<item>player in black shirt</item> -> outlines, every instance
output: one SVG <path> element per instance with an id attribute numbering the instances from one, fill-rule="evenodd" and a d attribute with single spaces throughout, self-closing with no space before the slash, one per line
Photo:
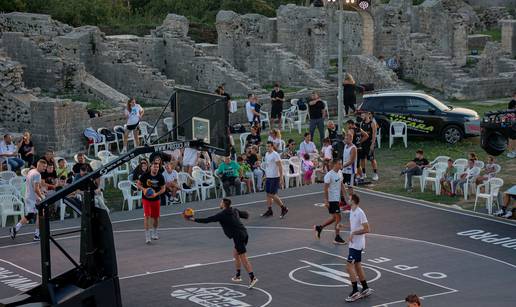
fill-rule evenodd
<path id="1" fill-rule="evenodd" d="M 356 124 L 354 120 L 349 120 L 348 119 L 347 124 L 348 131 L 352 131 L 353 135 L 353 138 L 352 143 L 356 146 L 357 150 L 357 159 L 361 159 L 360 158 L 361 153 L 363 157 L 362 147 L 363 149 L 364 144 L 369 138 L 369 134 L 359 127 Z M 357 179 L 362 179 L 362 171 L 360 167 L 357 167 Z"/>
<path id="2" fill-rule="evenodd" d="M 158 240 L 159 238 L 157 229 L 159 225 L 160 209 L 160 195 L 166 191 L 165 180 L 163 176 L 159 170 L 160 166 L 159 162 L 153 162 L 149 172 L 142 174 L 136 183 L 138 189 L 142 191 L 142 202 L 144 210 L 144 226 L 146 238 L 146 243 L 149 244 L 153 240 Z M 152 221 L 153 229 L 149 232 L 149 226 Z"/>
<path id="3" fill-rule="evenodd" d="M 274 124 L 275 120 L 277 120 L 280 131 L 282 128 L 281 123 L 281 119 L 283 108 L 283 104 L 285 100 L 284 93 L 280 88 L 280 84 L 276 83 L 272 92 L 271 93 L 271 125 L 270 130 L 274 129 Z"/>
<path id="4" fill-rule="evenodd" d="M 250 277 L 250 283 L 249 288 L 253 288 L 258 280 L 254 275 L 252 266 L 246 254 L 246 246 L 248 242 L 248 233 L 240 218 L 249 219 L 249 213 L 231 207 L 231 199 L 224 198 L 220 203 L 219 206 L 222 211 L 212 216 L 205 218 L 197 218 L 191 217 L 187 219 L 199 223 L 204 223 L 219 222 L 223 229 L 224 233 L 229 239 L 233 239 L 234 243 L 233 255 L 235 260 L 236 274 L 232 279 L 233 281 L 238 282 L 242 281 L 241 277 L 241 266 L 243 265 Z"/>
<path id="5" fill-rule="evenodd" d="M 373 121 L 372 112 L 361 113 L 362 118 L 362 122 L 360 124 L 360 129 L 366 132 L 369 137 L 362 143 L 362 149 L 358 152 L 358 156 L 362 173 L 362 178 L 365 179 L 366 177 L 366 160 L 369 160 L 373 169 L 373 174 L 372 178 L 374 181 L 378 181 L 377 168 L 377 162 L 374 155 L 377 132 L 377 126 L 375 121 Z"/>

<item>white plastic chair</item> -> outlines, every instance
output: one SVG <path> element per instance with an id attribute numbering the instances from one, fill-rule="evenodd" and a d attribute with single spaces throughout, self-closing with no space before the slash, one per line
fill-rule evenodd
<path id="1" fill-rule="evenodd" d="M 167 131 L 170 132 L 173 130 L 173 118 L 171 117 L 167 117 L 163 119 L 163 122 L 166 127 L 167 127 Z"/>
<path id="2" fill-rule="evenodd" d="M 186 202 L 186 198 L 188 194 L 194 194 L 196 195 L 198 200 L 200 200 L 200 190 L 197 183 L 194 178 L 187 173 L 185 172 L 179 172 L 178 177 L 178 183 L 181 189 L 180 191 L 181 195 L 181 200 L 184 204 Z M 188 181 L 192 182 L 191 183 L 191 187 L 186 189 L 184 184 L 188 184 Z"/>
<path id="3" fill-rule="evenodd" d="M 145 121 L 141 121 L 139 125 L 139 128 L 141 132 L 139 137 L 142 139 L 142 145 L 145 140 L 147 141 L 144 143 L 150 143 L 153 138 L 156 139 L 159 137 L 157 130 L 157 126 L 152 129 L 154 126 Z"/>
<path id="4" fill-rule="evenodd" d="M 419 180 L 420 187 L 422 192 L 424 191 L 424 187 L 425 177 L 426 173 L 423 171 L 422 175 L 412 176 L 412 180 L 413 179 Z M 404 186 L 406 190 L 408 187 L 408 177 L 406 173 L 405 175 L 405 181 Z"/>
<path id="5" fill-rule="evenodd" d="M 17 175 L 15 172 L 11 171 L 7 170 L 9 171 L 4 171 L 0 172 L 0 183 L 8 184 L 10 179 L 17 177 Z"/>
<path id="6" fill-rule="evenodd" d="M 485 183 L 478 185 L 476 189 L 476 196 L 475 200 L 474 211 L 476 211 L 477 202 L 480 197 L 486 199 L 486 207 L 488 211 L 488 214 L 492 214 L 492 208 L 495 201 L 499 208 L 498 199 L 499 189 L 503 186 L 504 182 L 501 178 L 491 178 Z M 485 188 L 485 192 L 483 193 L 480 192 L 481 188 Z"/>
<path id="7" fill-rule="evenodd" d="M 215 192 L 215 198 L 217 195 L 217 189 L 215 179 L 213 176 L 206 172 L 201 170 L 202 169 L 196 169 L 192 171 L 192 176 L 194 179 L 198 187 L 200 188 L 201 192 L 201 196 L 202 200 L 206 200 L 210 190 L 214 190 Z"/>
<path id="8" fill-rule="evenodd" d="M 104 165 L 108 163 L 112 160 L 114 160 L 117 156 L 113 154 L 110 151 L 106 150 L 102 150 L 104 151 L 99 151 L 96 156 L 97 156 Z"/>
<path id="9" fill-rule="evenodd" d="M 131 181 L 126 180 L 118 182 L 118 189 L 122 191 L 123 197 L 124 198 L 122 206 L 122 210 L 124 210 L 125 203 L 127 202 L 129 212 L 133 210 L 133 202 L 136 202 L 137 205 L 142 203 L 141 202 L 142 196 L 142 191 L 138 190 L 133 194 L 132 188 L 134 185 Z"/>
<path id="10" fill-rule="evenodd" d="M 455 177 L 456 180 L 458 178 L 456 177 L 466 169 L 468 164 L 468 160 L 467 159 L 459 158 L 461 159 L 456 159 L 453 164 L 457 171 Z"/>
<path id="11" fill-rule="evenodd" d="M 423 176 L 423 180 L 422 191 L 423 193 L 427 183 L 431 183 L 433 185 L 436 195 L 440 195 L 440 180 L 443 176 L 444 172 L 445 172 L 447 167 L 447 163 L 443 162 L 437 162 L 429 168 L 426 168 L 422 171 L 427 173 Z"/>
<path id="12" fill-rule="evenodd" d="M 113 129 L 116 134 L 119 141 L 123 141 L 123 136 L 126 129 L 126 125 L 123 126 L 119 125 L 115 125 Z M 134 146 L 134 136 L 132 131 L 129 131 L 128 136 L 128 147 L 130 142 L 133 142 L 133 148 Z"/>
<path id="13" fill-rule="evenodd" d="M 436 157 L 432 162 L 429 163 L 432 165 L 436 164 L 437 163 L 447 163 L 450 158 L 451 157 L 445 156 L 440 156 Z"/>
<path id="14" fill-rule="evenodd" d="M 406 149 L 407 147 L 407 127 L 406 123 L 394 121 L 390 123 L 389 134 L 389 148 L 391 148 L 394 140 L 394 138 L 402 138 Z"/>
<path id="15" fill-rule="evenodd" d="M 17 176 L 17 177 L 12 178 L 9 180 L 9 184 L 14 187 L 15 187 L 19 194 L 19 198 L 22 199 L 25 191 L 25 178 L 21 176 Z"/>
<path id="16" fill-rule="evenodd" d="M 120 149 L 118 137 L 117 133 L 116 133 L 113 131 L 111 131 L 113 134 L 115 138 L 114 140 L 110 141 L 109 142 L 106 138 L 106 150 L 110 150 L 109 149 L 110 144 L 116 144 L 117 150 L 117 152 L 120 152 Z M 99 134 L 103 134 L 100 132 L 103 130 L 110 130 L 106 127 L 101 127 L 97 129 L 97 131 Z M 56 160 L 57 162 L 57 159 Z"/>
<path id="17" fill-rule="evenodd" d="M 297 187 L 301 186 L 301 172 L 300 168 L 297 164 L 293 164 L 289 162 L 291 161 L 287 159 L 282 159 L 281 162 L 283 173 L 284 180 L 285 184 L 285 188 L 289 188 L 290 186 L 290 179 L 295 180 L 295 183 Z M 293 169 L 293 173 L 290 173 L 290 167 L 291 165 Z"/>
<path id="18" fill-rule="evenodd" d="M 267 123 L 267 129 L 270 129 L 270 122 L 269 113 L 265 111 L 260 110 L 260 123 L 263 127 L 263 123 Z"/>
<path id="19" fill-rule="evenodd" d="M 22 173 L 20 174 L 24 177 L 26 177 L 31 169 L 29 168 L 23 168 L 20 173 Z"/>
<path id="20" fill-rule="evenodd" d="M 465 200 L 467 200 L 469 194 L 470 188 L 471 186 L 471 190 L 474 190 L 475 188 L 476 180 L 477 176 L 476 176 L 469 178 L 469 176 L 463 186 L 464 201 Z M 476 167 L 472 167 L 475 169 L 475 168 L 477 169 L 477 173 L 480 173 L 480 168 Z"/>
<path id="21" fill-rule="evenodd" d="M 379 129 L 378 127 L 376 138 L 376 140 L 378 148 L 381 148 L 381 137 L 382 131 L 381 126 Z"/>
<path id="22" fill-rule="evenodd" d="M 107 150 L 108 147 L 107 146 L 106 138 L 103 134 L 99 134 L 101 138 L 101 141 L 99 142 L 94 142 L 89 144 L 88 147 L 88 155 L 90 151 L 92 146 L 93 146 L 94 150 L 94 154 L 97 155 L 98 151 L 99 151 L 101 146 L 104 146 L 104 150 Z"/>
<path id="23" fill-rule="evenodd" d="M 3 195 L 13 195 L 17 197 L 19 196 L 19 192 L 16 187 L 13 186 L 8 183 L 3 183 L 1 184 L 0 185 L 0 194 Z"/>
<path id="24" fill-rule="evenodd" d="M 18 220 L 16 217 L 18 216 L 22 218 L 24 214 L 24 205 L 22 201 L 18 199 L 15 195 L 4 194 L 0 194 L 0 214 L 2 222 L 2 227 L 6 226 L 8 216 L 14 216 L 14 224 L 16 224 Z"/>
<path id="25" fill-rule="evenodd" d="M 474 166 L 481 168 L 479 169 L 484 169 L 485 165 L 485 163 L 484 162 L 480 160 L 476 160 L 474 164 Z"/>
<path id="26" fill-rule="evenodd" d="M 240 142 L 240 151 L 242 155 L 245 151 L 246 139 L 251 133 L 248 132 L 240 134 L 239 138 Z"/>
<path id="27" fill-rule="evenodd" d="M 297 106 L 294 106 L 294 105 L 283 111 L 282 114 L 282 124 L 283 130 L 285 130 L 287 125 L 289 126 L 289 131 L 291 131 L 295 123 L 295 118 L 297 110 Z"/>

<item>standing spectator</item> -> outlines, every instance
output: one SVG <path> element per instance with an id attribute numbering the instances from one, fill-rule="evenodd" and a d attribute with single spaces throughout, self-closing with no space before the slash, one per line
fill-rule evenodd
<path id="1" fill-rule="evenodd" d="M 283 110 L 283 103 L 285 100 L 284 96 L 284 92 L 280 89 L 280 87 L 279 83 L 275 83 L 273 91 L 271 93 L 271 125 L 270 129 L 273 129 L 275 120 L 277 120 L 278 126 L 280 130 L 282 129 L 281 124 L 281 118 Z"/>
<path id="2" fill-rule="evenodd" d="M 315 153 L 317 153 L 317 149 L 315 145 L 311 140 L 311 135 L 308 131 L 304 134 L 304 138 L 303 142 L 301 142 L 298 153 L 301 157 L 306 153 L 310 154 Z"/>
<path id="3" fill-rule="evenodd" d="M 333 147 L 332 147 L 330 138 L 325 138 L 323 142 L 323 146 L 321 150 L 321 156 L 323 159 L 323 168 L 326 172 L 330 171 L 330 163 L 333 159 Z"/>
<path id="4" fill-rule="evenodd" d="M 401 175 L 407 175 L 407 179 L 408 183 L 407 191 L 410 192 L 412 191 L 412 177 L 415 176 L 421 176 L 425 167 L 429 166 L 429 162 L 424 156 L 424 152 L 421 148 L 416 151 L 416 157 L 405 165 L 405 170 L 401 171 Z"/>
<path id="5" fill-rule="evenodd" d="M 224 190 L 227 196 L 231 196 L 231 186 L 234 187 L 237 195 L 241 195 L 241 183 L 239 177 L 240 176 L 239 171 L 240 167 L 236 161 L 231 160 L 229 156 L 224 158 L 224 162 L 220 164 L 216 171 L 216 174 L 220 175 Z"/>
<path id="6" fill-rule="evenodd" d="M 247 118 L 250 125 L 252 127 L 256 120 L 259 122 L 260 113 L 256 111 L 255 106 L 256 108 L 255 98 L 257 97 L 253 94 L 248 94 L 248 100 L 245 105 Z"/>
<path id="7" fill-rule="evenodd" d="M 448 163 L 447 167 L 443 176 L 440 180 L 441 190 L 441 194 L 451 196 L 452 194 L 451 185 L 454 179 L 455 175 L 457 171 L 453 164 L 454 161 L 452 159 L 448 159 Z"/>
<path id="8" fill-rule="evenodd" d="M 372 120 L 372 116 L 371 112 L 361 113 L 362 121 L 360 125 L 360 129 L 365 132 L 368 136 L 364 141 L 359 151 L 359 155 L 360 165 L 362 173 L 362 178 L 366 179 L 366 160 L 370 161 L 373 171 L 372 180 L 377 181 L 379 178 L 377 172 L 377 162 L 375 158 L 375 150 L 377 130 L 378 130 L 376 123 Z"/>
<path id="9" fill-rule="evenodd" d="M 12 140 L 12 136 L 8 134 L 5 134 L 3 140 L 0 144 L 0 158 L 4 161 L 10 166 L 11 170 L 16 171 L 23 167 L 25 162 L 18 157 L 18 150 L 16 146 Z"/>
<path id="10" fill-rule="evenodd" d="M 127 106 L 125 112 L 125 116 L 127 120 L 126 127 L 123 138 L 123 152 L 127 152 L 128 135 L 131 130 L 133 134 L 134 143 L 135 147 L 139 147 L 139 137 L 138 126 L 144 114 L 144 109 L 140 105 L 136 103 L 136 98 L 132 98 L 127 102 Z"/>
<path id="11" fill-rule="evenodd" d="M 325 134 L 324 127 L 324 117 L 325 105 L 323 101 L 321 100 L 318 92 L 314 91 L 311 96 L 311 100 L 309 102 L 309 114 L 310 118 L 309 127 L 310 134 L 312 141 L 314 138 L 314 134 L 316 127 L 319 133 L 319 141 L 321 144 Z"/>
<path id="12" fill-rule="evenodd" d="M 143 159 L 141 159 L 137 167 L 133 170 L 132 175 L 132 181 L 135 182 L 140 179 L 141 176 L 149 171 L 148 163 L 147 160 Z"/>
<path id="13" fill-rule="evenodd" d="M 183 170 L 191 175 L 194 166 L 198 165 L 199 151 L 193 148 L 185 148 L 183 154 Z"/>
<path id="14" fill-rule="evenodd" d="M 362 158 L 365 154 L 363 148 L 363 144 L 368 140 L 370 136 L 364 130 L 357 126 L 354 120 L 351 119 L 347 121 L 348 132 L 349 131 L 351 131 L 353 135 L 353 144 L 356 146 L 358 154 L 358 159 L 360 162 L 361 156 Z M 357 177 L 358 179 L 362 179 L 362 169 L 359 167 L 357 170 Z"/>
<path id="15" fill-rule="evenodd" d="M 275 202 L 281 209 L 280 218 L 282 219 L 288 213 L 288 209 L 278 195 L 278 191 L 280 187 L 283 187 L 283 172 L 282 168 L 280 155 L 275 151 L 272 142 L 267 142 L 267 152 L 265 156 L 265 161 L 266 165 L 265 169 L 266 181 L 266 191 L 267 211 L 260 216 L 265 217 L 269 217 L 273 215 L 272 207 L 272 203 Z"/>
<path id="16" fill-rule="evenodd" d="M 516 133 L 513 132 L 510 136 L 508 141 L 507 156 L 509 158 L 516 158 Z M 516 112 L 516 90 L 512 95 L 512 99 L 509 103 L 508 106 L 508 110 L 512 110 Z"/>
<path id="17" fill-rule="evenodd" d="M 32 141 L 31 140 L 31 136 L 30 132 L 26 131 L 27 132 L 24 132 L 23 136 L 19 143 L 18 148 L 18 152 L 20 155 L 22 160 L 24 160 L 29 166 L 34 164 L 35 154 L 35 148 Z"/>
<path id="18" fill-rule="evenodd" d="M 293 139 L 289 139 L 287 143 L 287 145 L 284 151 L 282 152 L 281 157 L 283 159 L 289 159 L 297 155 L 296 150 L 296 144 L 294 140 Z"/>
<path id="19" fill-rule="evenodd" d="M 252 145 L 260 146 L 261 144 L 261 137 L 256 126 L 253 126 L 252 125 L 250 134 L 246 137 L 246 142 L 245 146 L 246 148 Z"/>
<path id="20" fill-rule="evenodd" d="M 274 144 L 275 148 L 276 151 L 280 151 L 280 147 L 282 139 L 281 137 L 281 133 L 279 129 L 272 129 L 269 134 L 268 139 L 268 141 L 272 142 Z M 284 149 L 285 148 L 281 149 L 284 150 Z"/>
<path id="21" fill-rule="evenodd" d="M 348 131 L 345 136 L 344 141 L 345 145 L 343 150 L 342 169 L 343 179 L 343 183 L 348 186 L 349 191 L 350 195 L 353 195 L 353 188 L 355 181 L 354 177 L 356 172 L 357 166 L 357 159 L 358 155 L 356 146 L 352 143 L 353 137 L 353 133 L 350 131 Z"/>
<path id="22" fill-rule="evenodd" d="M 457 189 L 457 187 L 461 187 L 462 191 L 465 191 L 464 186 L 468 180 L 474 180 L 480 173 L 480 169 L 477 167 L 475 167 L 475 160 L 469 158 L 468 162 L 468 166 L 464 172 L 459 175 L 457 179 L 452 182 L 452 193 L 453 197 L 456 193 Z"/>
<path id="23" fill-rule="evenodd" d="M 345 109 L 345 115 L 349 115 L 352 114 L 348 111 L 352 110 L 352 113 L 356 112 L 356 93 L 360 88 L 356 86 L 355 80 L 353 78 L 351 74 L 347 73 L 344 80 L 343 81 L 343 101 Z"/>

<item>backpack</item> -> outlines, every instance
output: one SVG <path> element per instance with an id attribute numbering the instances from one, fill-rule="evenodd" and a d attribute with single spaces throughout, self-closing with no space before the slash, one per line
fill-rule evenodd
<path id="1" fill-rule="evenodd" d="M 90 128 L 86 128 L 83 133 L 85 137 L 87 137 L 89 141 L 94 143 L 98 143 L 102 142 L 102 136 L 96 131 L 93 128 L 89 127 Z"/>
<path id="2" fill-rule="evenodd" d="M 299 100 L 298 98 L 297 104 L 298 108 L 300 111 L 304 111 L 307 110 L 307 103 L 308 99 L 306 98 L 300 98 Z"/>
<path id="3" fill-rule="evenodd" d="M 102 128 L 100 131 L 100 133 L 104 135 L 106 139 L 106 141 L 110 142 L 111 141 L 115 141 L 116 137 L 114 133 L 110 130 L 106 128 Z"/>

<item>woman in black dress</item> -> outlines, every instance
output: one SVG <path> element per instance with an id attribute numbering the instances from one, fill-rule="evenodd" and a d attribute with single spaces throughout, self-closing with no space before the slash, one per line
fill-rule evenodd
<path id="1" fill-rule="evenodd" d="M 356 85 L 355 81 L 352 76 L 351 74 L 347 73 L 343 82 L 343 99 L 345 110 L 345 114 L 348 115 L 350 114 L 349 110 L 352 109 L 352 113 L 356 112 L 356 92 L 362 90 L 362 88 Z"/>

